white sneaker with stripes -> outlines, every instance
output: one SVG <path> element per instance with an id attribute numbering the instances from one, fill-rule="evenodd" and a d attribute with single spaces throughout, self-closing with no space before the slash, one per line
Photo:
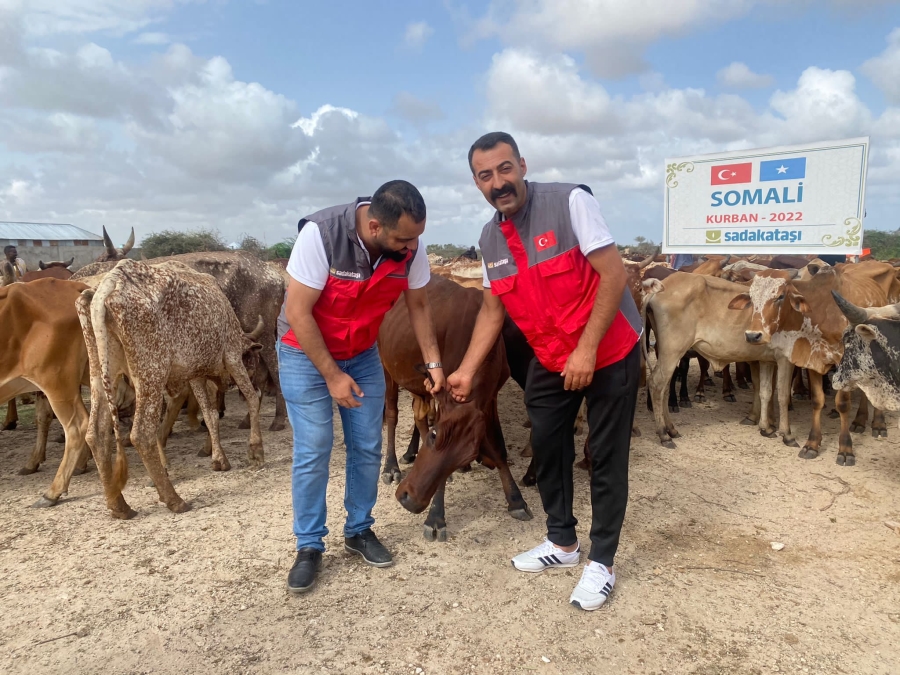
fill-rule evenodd
<path id="1" fill-rule="evenodd" d="M 545 538 L 543 543 L 528 551 L 518 555 L 511 560 L 513 566 L 518 570 L 528 572 L 540 572 L 549 568 L 567 568 L 577 566 L 580 556 L 580 545 L 574 552 L 566 552 Z"/>
<path id="2" fill-rule="evenodd" d="M 575 606 L 587 611 L 592 611 L 598 609 L 605 603 L 615 584 L 615 574 L 605 566 L 594 561 L 589 561 L 585 567 L 581 578 L 570 597 L 570 603 Z"/>

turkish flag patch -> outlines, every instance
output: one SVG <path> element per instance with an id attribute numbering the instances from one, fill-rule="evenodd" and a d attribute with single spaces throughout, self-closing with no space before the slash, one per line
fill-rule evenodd
<path id="1" fill-rule="evenodd" d="M 549 231 L 533 238 L 537 251 L 540 252 L 557 245 L 557 240 L 553 231 Z"/>

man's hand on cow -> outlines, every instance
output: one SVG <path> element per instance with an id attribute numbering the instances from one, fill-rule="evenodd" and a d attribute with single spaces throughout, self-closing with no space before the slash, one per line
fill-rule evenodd
<path id="1" fill-rule="evenodd" d="M 472 375 L 461 371 L 456 371 L 447 378 L 447 382 L 452 396 L 456 401 L 461 403 L 466 401 L 472 390 Z"/>
<path id="2" fill-rule="evenodd" d="M 576 391 L 587 387 L 592 382 L 596 360 L 596 351 L 590 350 L 583 348 L 579 345 L 572 353 L 567 360 L 566 364 L 561 374 L 565 379 L 564 389 Z"/>
<path id="3" fill-rule="evenodd" d="M 442 368 L 433 368 L 428 371 L 433 379 L 434 385 L 430 380 L 426 379 L 424 383 L 426 390 L 430 392 L 433 396 L 444 389 L 446 386 L 446 379 Z"/>
<path id="4" fill-rule="evenodd" d="M 363 404 L 354 398 L 354 394 L 360 398 L 364 396 L 363 392 L 356 382 L 346 373 L 340 372 L 327 381 L 328 390 L 333 399 L 341 406 L 347 408 L 354 408 L 359 407 Z"/>

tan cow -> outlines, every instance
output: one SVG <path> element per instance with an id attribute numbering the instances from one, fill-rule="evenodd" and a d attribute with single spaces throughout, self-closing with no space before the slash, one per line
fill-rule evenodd
<path id="1" fill-rule="evenodd" d="M 104 488 L 108 507 L 114 517 L 126 519 L 135 515 L 121 494 L 127 479 L 127 460 L 117 424 L 112 424 L 117 446 L 116 465 L 112 467 L 108 428 L 110 419 L 117 420 L 115 393 L 118 379 L 125 374 L 136 388 L 136 403 L 131 438 L 163 502 L 176 514 L 190 508 L 175 491 L 161 461 L 158 434 L 164 396 L 176 397 L 189 385 L 202 408 L 212 442 L 213 468 L 220 471 L 230 468 L 219 441 L 218 418 L 209 394 L 224 378 L 231 376 L 247 400 L 251 423 L 249 458 L 254 465 L 263 463 L 262 441 L 259 429 L 259 402 L 242 360 L 245 353 L 253 355 L 261 348 L 244 334 L 231 306 L 213 278 L 173 261 L 155 266 L 124 259 L 105 277 L 96 290 L 86 289 L 75 302 L 91 365 L 91 410 L 87 436 Z"/>
<path id="2" fill-rule="evenodd" d="M 81 395 L 81 385 L 89 383 L 87 354 L 74 304 L 86 286 L 80 283 L 55 279 L 44 279 L 28 283 L 15 283 L 0 290 L 0 403 L 9 401 L 19 394 L 41 390 L 47 397 L 37 397 L 36 412 L 38 438 L 32 456 L 20 473 L 33 473 L 44 459 L 50 416 L 49 404 L 65 430 L 65 447 L 62 461 L 50 487 L 36 506 L 52 506 L 68 489 L 70 479 L 77 469 L 84 470 L 88 456 L 84 440 L 88 417 Z"/>
<path id="3" fill-rule="evenodd" d="M 752 309 L 752 323 L 745 333 L 746 342 L 753 345 L 768 346 L 782 359 L 787 358 L 796 366 L 808 369 L 813 410 L 812 426 L 806 443 L 799 453 L 800 458 L 813 459 L 821 452 L 821 412 L 824 402 L 822 376 L 839 363 L 843 352 L 842 333 L 849 323 L 832 298 L 832 291 L 836 291 L 851 302 L 863 308 L 881 306 L 897 301 L 900 290 L 895 270 L 891 265 L 872 261 L 857 264 L 823 268 L 814 264 L 807 265 L 810 280 L 789 280 L 756 276 L 748 292 L 736 295 L 729 306 L 743 314 Z M 837 464 L 854 465 L 855 461 L 850 434 L 850 396 L 848 391 L 837 391 L 836 407 L 842 419 Z M 877 410 L 872 431 L 886 430 L 882 413 Z M 789 388 L 779 377 L 779 399 L 783 398 L 780 387 Z"/>

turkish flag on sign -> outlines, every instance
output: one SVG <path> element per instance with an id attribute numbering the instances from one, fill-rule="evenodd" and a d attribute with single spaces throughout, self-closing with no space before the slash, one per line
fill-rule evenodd
<path id="1" fill-rule="evenodd" d="M 742 164 L 720 165 L 711 167 L 711 185 L 746 183 L 752 182 L 752 163 L 740 163 Z"/>
<path id="2" fill-rule="evenodd" d="M 533 238 L 537 251 L 540 252 L 558 244 L 553 230 L 546 232 Z"/>

